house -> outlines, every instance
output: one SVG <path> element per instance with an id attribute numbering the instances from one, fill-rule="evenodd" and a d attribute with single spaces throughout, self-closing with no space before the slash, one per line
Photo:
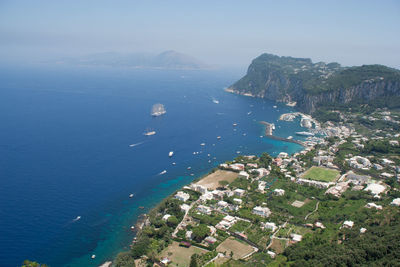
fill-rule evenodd
<path id="1" fill-rule="evenodd" d="M 217 242 L 217 239 L 211 236 L 207 236 L 204 240 L 206 242 L 210 244 L 215 244 L 213 243 Z"/>
<path id="2" fill-rule="evenodd" d="M 173 197 L 181 201 L 186 202 L 190 197 L 190 195 L 189 194 L 182 191 L 178 191 L 176 195 Z"/>
<path id="3" fill-rule="evenodd" d="M 300 242 L 302 239 L 302 235 L 294 234 L 290 234 L 290 236 L 293 242 Z"/>
<path id="4" fill-rule="evenodd" d="M 325 229 L 326 227 L 320 222 L 316 222 L 315 221 L 314 226 L 318 228 Z"/>
<path id="5" fill-rule="evenodd" d="M 245 171 L 240 171 L 238 177 L 238 178 L 242 178 L 249 179 L 249 174 Z"/>
<path id="6" fill-rule="evenodd" d="M 372 183 L 370 184 L 363 190 L 371 192 L 374 195 L 378 195 L 385 191 L 386 187 L 380 184 Z"/>
<path id="7" fill-rule="evenodd" d="M 185 235 L 186 239 L 191 240 L 192 238 L 192 233 L 194 232 L 190 231 L 186 231 Z"/>
<path id="8" fill-rule="evenodd" d="M 351 228 L 353 227 L 354 223 L 353 221 L 344 221 L 343 225 L 341 226 L 344 228 L 352 229 Z"/>
<path id="9" fill-rule="evenodd" d="M 267 253 L 271 258 L 275 258 L 276 257 L 276 253 L 272 251 L 269 251 L 268 249 Z"/>
<path id="10" fill-rule="evenodd" d="M 258 190 L 262 192 L 264 192 L 266 186 L 266 182 L 264 181 L 259 181 L 258 184 Z"/>
<path id="11" fill-rule="evenodd" d="M 214 199 L 221 200 L 222 200 L 225 194 L 225 192 L 223 191 L 218 190 L 214 190 L 210 193 L 212 193 Z"/>
<path id="12" fill-rule="evenodd" d="M 212 210 L 211 209 L 210 207 L 202 205 L 199 205 L 197 208 L 198 211 L 205 214 L 210 215 Z"/>
<path id="13" fill-rule="evenodd" d="M 360 234 L 362 234 L 366 232 L 368 230 L 365 228 L 360 228 Z"/>
<path id="14" fill-rule="evenodd" d="M 222 208 L 226 208 L 229 204 L 226 202 L 221 200 L 221 202 L 220 200 L 217 204 L 218 207 Z"/>
<path id="15" fill-rule="evenodd" d="M 245 190 L 239 188 L 234 190 L 234 195 L 239 197 L 243 197 L 245 193 Z"/>
<path id="16" fill-rule="evenodd" d="M 400 198 L 395 198 L 397 199 L 393 199 L 393 202 L 392 200 L 391 205 L 400 206 Z"/>
<path id="17" fill-rule="evenodd" d="M 385 166 L 392 165 L 390 164 L 394 164 L 394 162 L 385 158 L 382 159 L 382 164 Z"/>
<path id="18" fill-rule="evenodd" d="M 354 156 L 348 160 L 349 165 L 354 168 L 363 169 L 369 169 L 371 166 L 371 162 L 366 158 L 359 156 Z"/>
<path id="19" fill-rule="evenodd" d="M 165 214 L 162 218 L 163 221 L 167 221 L 171 216 L 170 214 Z"/>
<path id="20" fill-rule="evenodd" d="M 186 204 L 181 204 L 183 205 L 180 205 L 181 210 L 185 212 L 189 210 L 190 208 L 190 206 Z"/>
<path id="21" fill-rule="evenodd" d="M 279 196 L 283 196 L 285 194 L 285 190 L 281 189 L 275 189 L 274 192 L 275 195 Z"/>
<path id="22" fill-rule="evenodd" d="M 346 175 L 346 179 L 351 183 L 357 185 L 361 185 L 367 183 L 368 181 L 371 177 L 369 176 L 362 175 L 358 175 L 354 173 L 351 171 L 349 171 Z"/>
<path id="23" fill-rule="evenodd" d="M 253 208 L 252 213 L 263 217 L 269 217 L 271 213 L 270 209 L 266 207 L 263 207 L 257 206 Z"/>
<path id="24" fill-rule="evenodd" d="M 236 204 L 241 205 L 243 201 L 241 199 L 235 198 L 234 197 L 233 202 Z"/>
<path id="25" fill-rule="evenodd" d="M 265 229 L 270 230 L 272 232 L 274 232 L 277 228 L 276 224 L 272 222 L 267 222 L 265 223 L 261 222 L 261 227 Z"/>
<path id="26" fill-rule="evenodd" d="M 212 200 L 214 197 L 214 196 L 211 192 L 207 192 L 205 193 L 200 196 L 200 200 L 204 202 L 208 200 Z"/>
<path id="27" fill-rule="evenodd" d="M 246 166 L 250 168 L 258 168 L 258 164 L 256 163 L 248 163 Z"/>
<path id="28" fill-rule="evenodd" d="M 378 210 L 382 210 L 382 206 L 380 205 L 378 205 L 374 203 L 368 203 L 364 206 L 367 208 L 374 208 Z"/>
<path id="29" fill-rule="evenodd" d="M 197 192 L 201 192 L 199 193 L 203 194 L 207 192 L 207 188 L 201 185 L 197 184 L 193 184 L 189 187 L 191 187 L 191 189 Z"/>
<path id="30" fill-rule="evenodd" d="M 267 169 L 263 168 L 259 168 L 254 170 L 251 172 L 255 172 L 258 173 L 258 177 L 260 178 L 266 176 L 270 173 Z"/>
<path id="31" fill-rule="evenodd" d="M 244 164 L 238 163 L 233 164 L 229 165 L 229 168 L 233 170 L 239 171 L 243 171 L 245 167 Z"/>
<path id="32" fill-rule="evenodd" d="M 216 228 L 219 229 L 226 230 L 233 226 L 236 222 L 236 218 L 232 216 L 228 215 L 227 214 L 216 226 Z"/>
<path id="33" fill-rule="evenodd" d="M 280 152 L 277 157 L 282 159 L 287 158 L 288 158 L 288 153 L 284 152 Z"/>

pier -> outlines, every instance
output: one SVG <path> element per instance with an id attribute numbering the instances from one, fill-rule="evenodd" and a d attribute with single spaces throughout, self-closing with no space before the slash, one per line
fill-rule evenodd
<path id="1" fill-rule="evenodd" d="M 302 141 L 285 138 L 276 136 L 273 135 L 273 130 L 275 129 L 275 125 L 274 124 L 263 121 L 260 121 L 260 123 L 264 125 L 266 127 L 265 130 L 265 136 L 271 139 L 287 142 L 294 143 L 301 145 L 304 147 L 305 147 L 305 145 Z"/>

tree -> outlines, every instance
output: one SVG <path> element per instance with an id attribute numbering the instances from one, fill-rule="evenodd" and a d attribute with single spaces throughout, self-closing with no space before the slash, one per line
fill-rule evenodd
<path id="1" fill-rule="evenodd" d="M 120 253 L 119 253 L 114 261 L 114 266 L 117 267 L 133 267 L 135 266 L 135 262 L 133 257 L 132 256 L 130 252 L 122 252 Z"/>
<path id="2" fill-rule="evenodd" d="M 194 228 L 193 229 L 193 239 L 198 242 L 200 242 L 210 233 L 210 229 L 204 224 L 200 224 L 200 225 Z"/>
<path id="3" fill-rule="evenodd" d="M 28 260 L 25 260 L 23 263 L 22 267 L 49 267 L 45 264 L 41 264 L 37 262 Z"/>
<path id="4" fill-rule="evenodd" d="M 179 224 L 179 222 L 177 218 L 175 217 L 177 216 L 170 216 L 167 221 L 167 225 L 171 227 L 174 227 Z"/>
<path id="5" fill-rule="evenodd" d="M 197 254 L 193 254 L 191 257 L 190 265 L 188 266 L 193 267 L 198 267 L 198 261 L 197 263 L 198 256 Z"/>

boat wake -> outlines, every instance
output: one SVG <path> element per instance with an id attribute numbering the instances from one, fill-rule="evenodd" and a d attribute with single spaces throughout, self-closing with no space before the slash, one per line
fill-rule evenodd
<path id="1" fill-rule="evenodd" d="M 138 142 L 140 143 L 130 144 L 129 147 L 134 147 L 142 144 L 145 142 Z"/>
<path id="2" fill-rule="evenodd" d="M 76 222 L 80 220 L 81 218 L 81 216 L 77 216 L 76 218 L 72 220 L 72 222 Z"/>
<path id="3" fill-rule="evenodd" d="M 158 175 L 162 175 L 167 173 L 166 169 L 165 171 L 164 169 L 163 171 L 158 174 Z"/>

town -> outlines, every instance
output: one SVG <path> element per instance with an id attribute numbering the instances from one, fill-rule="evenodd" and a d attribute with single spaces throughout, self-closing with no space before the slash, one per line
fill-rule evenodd
<path id="1" fill-rule="evenodd" d="M 274 158 L 265 153 L 259 156 L 251 155 L 237 157 L 232 161 L 221 164 L 209 174 L 184 187 L 165 200 L 148 214 L 140 225 L 140 230 L 132 245 L 132 250 L 117 257 L 115 264 L 129 256 L 134 258 L 136 266 L 266 266 L 271 263 L 282 263 L 297 259 L 289 251 L 296 249 L 301 250 L 302 240 L 307 239 L 309 243 L 317 235 L 340 244 L 367 234 L 375 227 L 383 227 L 388 219 L 399 218 L 400 200 L 399 183 L 400 177 L 399 114 L 378 109 L 367 116 L 352 112 L 340 111 L 333 111 L 340 118 L 337 122 L 329 121 L 318 122 L 310 117 L 302 117 L 301 123 L 316 133 L 303 142 L 304 148 L 301 152 L 290 155 L 282 151 Z M 294 114 L 285 117 L 291 121 L 300 114 Z"/>

